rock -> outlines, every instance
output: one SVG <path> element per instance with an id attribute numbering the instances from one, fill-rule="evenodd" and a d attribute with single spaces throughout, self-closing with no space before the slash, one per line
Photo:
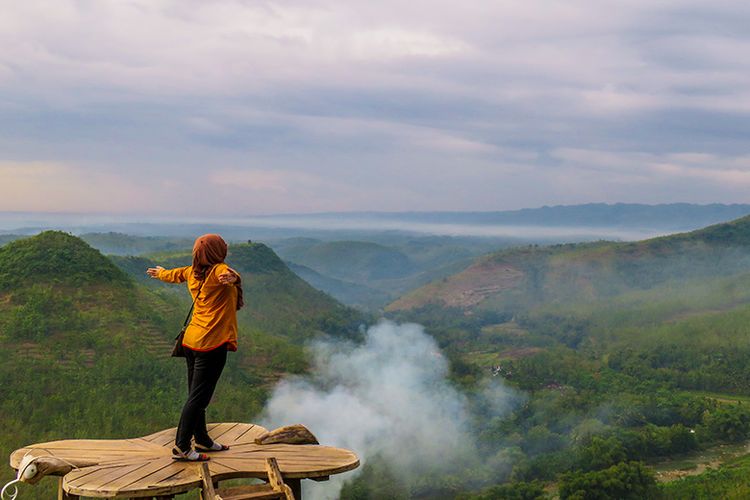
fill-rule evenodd
<path id="1" fill-rule="evenodd" d="M 263 445 L 268 444 L 276 444 L 280 443 L 287 444 L 319 444 L 317 438 L 304 426 L 299 424 L 292 425 L 281 427 L 265 433 L 259 436 L 255 439 L 255 443 Z"/>

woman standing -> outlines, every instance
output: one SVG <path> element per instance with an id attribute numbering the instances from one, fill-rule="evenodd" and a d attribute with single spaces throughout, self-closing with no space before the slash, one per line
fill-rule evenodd
<path id="1" fill-rule="evenodd" d="M 193 315 L 184 335 L 183 344 L 186 354 L 189 395 L 182 411 L 172 452 L 175 460 L 204 461 L 209 459 L 208 455 L 198 451 L 227 451 L 227 446 L 215 442 L 209 437 L 206 426 L 205 411 L 209 403 L 226 362 L 227 351 L 237 351 L 237 322 L 236 311 L 242 307 L 243 301 L 240 275 L 224 263 L 228 248 L 224 240 L 218 234 L 205 234 L 195 241 L 192 255 L 193 261 L 191 266 L 167 270 L 159 266 L 146 270 L 149 276 L 170 283 L 186 283 L 194 301 Z M 195 443 L 195 448 L 191 447 L 191 438 Z"/>

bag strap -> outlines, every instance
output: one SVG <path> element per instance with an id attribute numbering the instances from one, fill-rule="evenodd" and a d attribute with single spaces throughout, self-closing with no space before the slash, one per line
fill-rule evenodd
<path id="1" fill-rule="evenodd" d="M 192 303 L 189 311 L 187 315 L 183 324 L 183 329 L 187 328 L 188 325 L 191 319 L 194 308 L 196 302 L 198 297 L 199 297 L 208 275 L 212 271 L 215 265 L 208 270 L 204 276 L 204 278 L 201 282 L 199 289 Z"/>

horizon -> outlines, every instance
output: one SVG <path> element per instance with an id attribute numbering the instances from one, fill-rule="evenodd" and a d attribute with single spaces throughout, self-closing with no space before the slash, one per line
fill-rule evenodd
<path id="1" fill-rule="evenodd" d="M 377 234 L 396 233 L 420 236 L 439 236 L 510 240 L 542 243 L 604 240 L 619 241 L 635 241 L 698 229 L 713 224 L 737 219 L 750 214 L 750 204 L 695 204 L 681 203 L 652 205 L 617 203 L 613 204 L 589 203 L 580 205 L 546 206 L 507 211 L 483 211 L 337 212 L 305 214 L 236 215 L 219 217 L 182 215 L 13 212 L 0 212 L 0 233 L 29 235 L 45 230 L 62 230 L 77 234 L 113 232 L 137 236 L 189 236 L 196 232 L 220 232 L 230 240 L 247 239 L 247 230 L 253 230 L 253 239 L 267 240 L 300 236 L 349 239 L 366 238 Z"/>
<path id="2" fill-rule="evenodd" d="M 290 212 L 250 213 L 238 216 L 227 213 L 213 214 L 206 216 L 207 220 L 212 220 L 219 217 L 251 218 L 290 217 L 296 216 L 303 217 L 338 215 L 366 215 L 370 214 L 383 215 L 428 214 L 482 214 L 509 213 L 540 210 L 594 206 L 602 205 L 607 207 L 626 206 L 660 207 L 675 206 L 690 206 L 703 207 L 718 206 L 725 207 L 750 206 L 750 202 L 742 202 L 726 203 L 718 201 L 699 203 L 695 203 L 683 201 L 646 203 L 618 202 L 620 201 L 606 202 L 591 201 L 571 204 L 548 204 L 505 209 L 472 210 L 468 209 L 464 210 L 357 210 L 306 212 Z M 197 215 L 172 212 L 142 212 L 73 211 L 15 210 L 0 210 L 0 215 L 40 215 L 65 216 L 137 217 L 176 218 L 183 217 L 189 219 L 196 219 Z"/>

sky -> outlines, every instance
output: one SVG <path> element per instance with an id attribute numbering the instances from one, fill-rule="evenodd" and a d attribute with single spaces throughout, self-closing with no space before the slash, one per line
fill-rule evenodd
<path id="1" fill-rule="evenodd" d="M 742 1 L 483 0 L 479 1 L 247 0 L 57 0 L 53 2 L 0 0 L 0 211 L 83 212 L 223 216 L 350 211 L 504 210 L 549 205 L 595 202 L 668 203 L 750 203 L 750 7 Z"/>

